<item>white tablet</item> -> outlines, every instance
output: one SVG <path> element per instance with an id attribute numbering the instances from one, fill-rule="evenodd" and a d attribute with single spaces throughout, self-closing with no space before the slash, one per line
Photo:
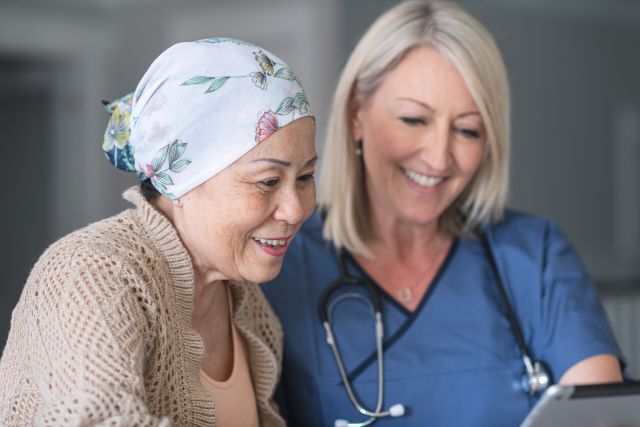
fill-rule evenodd
<path id="1" fill-rule="evenodd" d="M 568 427 L 640 427 L 640 382 L 632 382 L 575 386 L 569 386 L 553 385 L 549 387 L 531 411 L 520 427 L 553 427 L 557 426 Z"/>

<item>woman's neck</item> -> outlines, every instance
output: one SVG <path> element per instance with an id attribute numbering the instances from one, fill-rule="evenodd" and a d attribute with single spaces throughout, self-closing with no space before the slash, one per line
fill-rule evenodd
<path id="1" fill-rule="evenodd" d="M 216 306 L 221 307 L 227 305 L 227 284 L 223 281 L 218 281 L 206 283 L 202 283 L 196 279 L 194 282 L 193 308 L 193 318 L 197 318 L 200 314 L 204 313 L 212 307 Z"/>
<path id="2" fill-rule="evenodd" d="M 375 281 L 409 311 L 414 311 L 418 306 L 443 263 L 453 240 L 452 236 L 441 230 L 436 220 L 426 224 L 412 224 L 401 220 L 380 210 L 372 209 L 372 222 L 373 238 L 369 241 L 367 247 L 374 257 L 368 258 L 356 256 L 358 263 Z"/>
<path id="3" fill-rule="evenodd" d="M 204 351 L 201 363 L 201 368 L 207 376 L 217 381 L 223 381 L 230 377 L 233 367 L 233 357 L 234 353 L 230 312 L 231 308 L 228 294 L 227 283 L 222 281 L 200 285 L 196 284 L 193 302 L 192 327 L 201 337 Z"/>
<path id="4" fill-rule="evenodd" d="M 369 243 L 369 249 L 377 256 L 382 255 L 410 263 L 412 259 L 424 259 L 425 255 L 432 253 L 433 249 L 438 250 L 444 242 L 450 241 L 451 236 L 440 229 L 437 219 L 425 224 L 413 224 L 402 220 L 381 209 L 372 208 L 371 215 L 372 238 Z"/>
<path id="5" fill-rule="evenodd" d="M 186 249 L 190 256 L 193 268 L 194 282 L 193 307 L 191 321 L 191 327 L 201 336 L 203 348 L 203 357 L 200 368 L 211 378 L 218 381 L 222 381 L 228 378 L 233 368 L 233 343 L 231 326 L 229 298 L 226 278 L 218 271 L 211 269 L 200 263 L 185 244 Z M 176 214 L 176 206 L 170 201 L 161 195 L 150 203 L 167 218 L 176 230 L 178 235 L 181 235 L 180 215 Z"/>

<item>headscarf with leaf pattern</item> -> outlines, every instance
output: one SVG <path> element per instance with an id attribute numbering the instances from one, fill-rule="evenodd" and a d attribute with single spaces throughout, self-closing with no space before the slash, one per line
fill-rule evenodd
<path id="1" fill-rule="evenodd" d="M 153 62 L 134 92 L 105 105 L 111 116 L 104 135 L 103 149 L 110 162 L 120 169 L 137 173 L 140 179 L 150 179 L 154 187 L 168 198 L 175 200 L 224 169 L 280 128 L 299 118 L 312 115 L 302 85 L 293 71 L 279 58 L 262 48 L 239 40 L 226 38 L 215 38 L 176 44 L 165 51 Z"/>

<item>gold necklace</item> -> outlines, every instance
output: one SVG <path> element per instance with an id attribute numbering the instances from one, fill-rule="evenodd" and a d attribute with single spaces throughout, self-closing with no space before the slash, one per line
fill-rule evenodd
<path id="1" fill-rule="evenodd" d="M 412 285 L 398 289 L 393 289 L 396 299 L 400 302 L 405 305 L 412 303 L 414 299 L 414 293 L 413 289 L 423 282 L 427 276 L 432 270 L 434 263 L 430 263 L 427 267 L 418 277 L 418 278 Z M 384 279 L 384 283 L 391 285 L 393 285 L 393 281 L 390 280 L 386 273 L 383 269 L 379 268 L 378 270 Z"/>
<path id="2" fill-rule="evenodd" d="M 425 271 L 420 275 L 417 281 L 413 284 L 407 287 L 402 288 L 395 291 L 397 298 L 402 304 L 409 304 L 413 302 L 414 298 L 414 293 L 413 289 L 419 285 L 423 283 L 423 281 L 426 277 L 432 270 L 432 265 L 429 265 Z"/>
<path id="3" fill-rule="evenodd" d="M 445 252 L 443 255 L 440 250 L 436 251 L 436 257 L 428 264 L 426 269 L 419 275 L 417 280 L 412 285 L 398 289 L 391 289 L 391 293 L 395 295 L 395 299 L 404 305 L 408 305 L 412 303 L 415 297 L 414 293 L 414 289 L 426 279 L 428 275 L 432 273 L 434 268 L 439 268 L 442 264 L 444 258 L 451 242 L 450 240 L 446 240 L 438 244 L 441 249 L 444 243 Z M 390 286 L 393 286 L 394 282 L 390 280 L 384 269 L 382 268 L 380 264 L 369 264 L 367 259 L 366 264 L 360 264 L 364 265 L 368 264 L 375 267 L 374 269 L 368 271 L 378 271 L 384 282 Z"/>

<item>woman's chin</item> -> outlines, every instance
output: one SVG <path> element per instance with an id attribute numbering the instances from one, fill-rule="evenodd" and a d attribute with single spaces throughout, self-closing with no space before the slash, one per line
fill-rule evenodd
<path id="1" fill-rule="evenodd" d="M 259 272 L 252 272 L 252 274 L 248 274 L 245 279 L 246 281 L 260 284 L 261 283 L 265 283 L 270 281 L 276 278 L 280 272 L 282 263 L 278 263 L 278 266 L 273 266 L 267 267 L 263 270 Z"/>

